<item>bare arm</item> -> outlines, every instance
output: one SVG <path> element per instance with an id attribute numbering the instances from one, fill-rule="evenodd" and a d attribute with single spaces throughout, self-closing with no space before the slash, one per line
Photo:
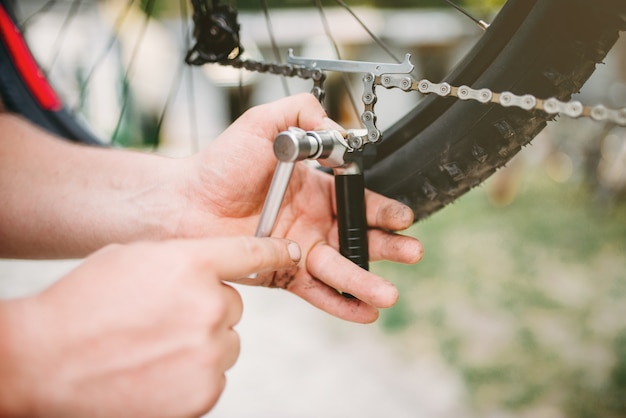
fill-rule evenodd
<path id="1" fill-rule="evenodd" d="M 157 239 L 175 236 L 176 218 L 181 216 L 182 199 L 177 199 L 181 164 L 163 157 L 119 150 L 81 146 L 55 138 L 16 116 L 0 112 L 0 189 L 3 193 L 0 208 L 0 256 L 36 258 L 65 257 L 82 257 L 107 244 L 133 241 L 139 239 Z"/>

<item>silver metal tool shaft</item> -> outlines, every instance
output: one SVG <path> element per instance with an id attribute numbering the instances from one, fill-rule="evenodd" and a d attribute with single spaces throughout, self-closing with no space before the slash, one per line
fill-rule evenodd
<path id="1" fill-rule="evenodd" d="M 274 226 L 286 192 L 291 175 L 295 166 L 295 162 L 279 162 L 276 168 L 269 191 L 264 204 L 258 227 L 255 234 L 256 237 L 268 237 L 270 236 Z"/>

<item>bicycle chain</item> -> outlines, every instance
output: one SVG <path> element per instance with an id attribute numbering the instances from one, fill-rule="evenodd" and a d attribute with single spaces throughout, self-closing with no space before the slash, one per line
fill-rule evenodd
<path id="1" fill-rule="evenodd" d="M 404 91 L 416 91 L 424 95 L 433 94 L 442 97 L 450 97 L 465 101 L 473 101 L 483 104 L 495 104 L 505 107 L 516 107 L 529 111 L 541 111 L 551 115 L 561 114 L 571 118 L 579 118 L 586 117 L 599 122 L 609 122 L 621 126 L 626 126 L 626 108 L 612 109 L 603 105 L 587 106 L 576 100 L 565 102 L 555 98 L 541 99 L 529 94 L 520 96 L 510 92 L 494 92 L 487 88 L 476 89 L 466 86 L 453 86 L 448 83 L 434 83 L 426 79 L 416 80 L 412 77 L 404 74 L 386 74 L 376 75 L 369 73 L 363 76 L 364 90 L 362 98 L 364 105 L 364 111 L 361 115 L 361 120 L 367 131 L 366 135 L 361 136 L 353 135 L 348 138 L 350 147 L 354 149 L 361 149 L 365 144 L 378 142 L 382 137 L 382 133 L 376 126 L 376 116 L 374 110 L 377 99 L 375 89 L 378 85 L 388 89 L 398 88 Z M 321 101 L 324 95 L 323 84 L 325 80 L 325 74 L 320 69 L 288 64 L 277 64 L 238 59 L 222 62 L 222 64 L 255 72 L 290 77 L 297 77 L 305 80 L 310 79 L 314 81 L 313 94 Z"/>
<path id="2" fill-rule="evenodd" d="M 562 114 L 571 118 L 587 117 L 600 122 L 612 122 L 622 126 L 626 126 L 626 108 L 618 109 L 610 109 L 603 105 L 585 106 L 579 101 L 564 102 L 554 98 L 543 100 L 530 95 L 517 95 L 510 92 L 497 93 L 485 88 L 477 90 L 466 86 L 455 87 L 447 83 L 433 83 L 425 79 L 417 81 L 409 77 L 399 77 L 392 75 L 383 75 L 376 80 L 385 88 L 400 88 L 406 91 L 418 91 L 423 94 L 433 93 L 443 97 L 454 97 L 461 100 L 473 100 L 484 104 L 493 103 L 505 107 L 517 107 L 529 111 L 535 110 L 544 112 L 551 115 Z"/>
<path id="3" fill-rule="evenodd" d="M 237 58 L 220 62 L 221 65 L 230 66 L 239 69 L 244 69 L 248 71 L 260 73 L 267 73 L 280 76 L 289 77 L 296 77 L 305 80 L 313 80 L 314 85 L 311 92 L 321 103 L 324 97 L 323 84 L 326 78 L 324 72 L 318 69 L 288 64 L 281 64 L 261 62 L 252 60 L 245 60 Z"/>
<path id="4" fill-rule="evenodd" d="M 409 75 L 384 74 L 377 76 L 370 73 L 363 77 L 365 88 L 363 99 L 365 110 L 361 118 L 368 131 L 368 137 L 364 139 L 364 143 L 380 141 L 382 133 L 375 126 L 376 118 L 373 107 L 376 102 L 375 87 L 379 85 L 387 89 L 398 88 L 404 91 L 416 91 L 424 95 L 433 94 L 442 97 L 451 97 L 465 101 L 473 101 L 483 104 L 495 104 L 505 107 L 517 107 L 527 111 L 540 111 L 550 115 L 564 115 L 573 119 L 587 117 L 598 122 L 610 122 L 620 126 L 626 126 L 626 108 L 616 109 L 611 109 L 603 105 L 587 106 L 576 100 L 565 102 L 556 98 L 540 99 L 530 94 L 519 95 L 509 92 L 494 92 L 487 88 L 479 89 L 474 89 L 468 86 L 453 86 L 446 82 L 440 83 L 434 83 L 426 79 L 416 80 Z"/>

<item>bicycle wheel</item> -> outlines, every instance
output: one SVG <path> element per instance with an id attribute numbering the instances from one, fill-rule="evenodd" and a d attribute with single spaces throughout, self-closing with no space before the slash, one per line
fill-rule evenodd
<path id="1" fill-rule="evenodd" d="M 552 117 L 542 112 L 528 112 L 516 109 L 461 102 L 438 97 L 429 97 L 387 132 L 386 139 L 377 148 L 375 157 L 366 174 L 366 187 L 404 202 L 413 208 L 418 221 L 451 202 L 479 184 L 505 164 L 537 135 Z M 509 0 L 482 39 L 446 80 L 451 84 L 533 95 L 541 98 L 556 97 L 566 101 L 579 90 L 618 39 L 620 30 L 625 28 L 626 3 L 615 0 L 600 0 L 593 2 L 581 0 Z"/>
<path id="2" fill-rule="evenodd" d="M 7 109 L 21 114 L 44 129 L 70 140 L 95 145 L 103 144 L 73 113 L 69 111 L 43 74 L 32 56 L 16 22 L 13 10 L 15 2 L 3 0 L 0 4 L 0 98 Z"/>
<path id="3" fill-rule="evenodd" d="M 511 158 L 540 132 L 551 117 L 541 112 L 529 112 L 518 109 L 456 101 L 448 98 L 428 97 L 385 132 L 385 138 L 380 144 L 366 147 L 366 187 L 408 204 L 419 220 L 440 209 L 483 181 Z M 450 84 L 532 95 L 540 98 L 555 97 L 565 100 L 578 91 L 615 42 L 625 25 L 626 4 L 619 0 L 598 0 L 592 3 L 584 0 L 508 0 L 484 35 L 446 79 Z M 0 93 L 8 108 L 24 115 L 47 129 L 73 140 L 94 143 L 96 139 L 58 99 L 52 108 L 42 101 L 40 90 L 51 91 L 35 65 L 29 62 L 25 44 L 19 33 L 11 35 L 11 31 L 17 27 L 12 0 L 0 0 L 0 23 L 3 29 L 3 40 L 0 44 Z"/>

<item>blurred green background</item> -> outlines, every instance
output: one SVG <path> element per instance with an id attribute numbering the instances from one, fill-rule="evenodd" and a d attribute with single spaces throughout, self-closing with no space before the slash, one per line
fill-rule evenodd
<path id="1" fill-rule="evenodd" d="M 400 344 L 417 353 L 426 345 L 433 344 L 441 357 L 462 376 L 472 405 L 480 417 L 500 411 L 516 416 L 585 417 L 626 417 L 626 207 L 620 197 L 608 204 L 580 174 L 555 180 L 550 161 L 532 163 L 523 155 L 501 173 L 448 208 L 411 228 L 409 234 L 420 239 L 426 248 L 423 262 L 411 267 L 388 263 L 376 264 L 373 271 L 391 279 L 401 290 L 401 298 L 397 306 L 384 313 L 381 324 Z M 555 141 L 547 132 L 535 141 Z M 560 131 L 558 124 L 548 131 Z"/>

